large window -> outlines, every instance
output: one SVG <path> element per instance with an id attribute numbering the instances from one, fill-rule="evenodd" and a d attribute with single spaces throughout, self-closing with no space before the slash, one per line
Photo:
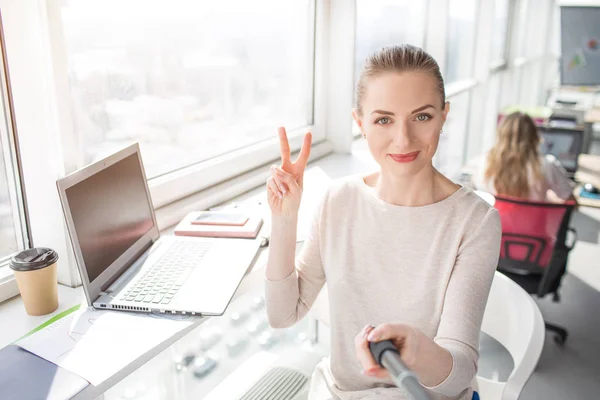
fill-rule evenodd
<path id="1" fill-rule="evenodd" d="M 0 23 L 0 268 L 4 265 L 9 257 L 16 252 L 24 249 L 29 244 L 25 219 L 24 204 L 24 199 L 22 194 L 18 161 L 16 155 L 16 137 L 13 128 L 13 121 L 12 104 L 10 100 L 10 92 L 4 66 L 4 46 L 1 21 Z M 0 283 L 2 280 L 2 273 L 0 273 Z"/>
<path id="2" fill-rule="evenodd" d="M 425 23 L 427 2 L 422 1 L 416 2 L 408 0 L 356 0 L 355 65 L 355 76 L 357 77 L 363 65 L 365 59 L 373 52 L 387 45 L 410 44 L 420 47 L 424 45 L 425 29 Z"/>
<path id="3" fill-rule="evenodd" d="M 530 18 L 528 13 L 531 9 L 528 5 L 529 0 L 520 0 L 516 2 L 515 8 L 517 12 L 513 13 L 513 28 L 514 32 L 512 44 L 513 48 L 511 52 L 513 56 L 517 58 L 522 57 L 527 57 L 527 51 L 526 46 L 529 41 L 527 38 L 528 26 L 532 27 L 528 29 L 538 28 Z"/>
<path id="4" fill-rule="evenodd" d="M 477 4 L 476 0 L 450 0 L 448 5 L 449 11 L 447 49 L 447 58 L 445 76 L 446 84 L 458 81 L 472 78 L 472 71 L 474 58 L 476 18 Z"/>
<path id="5" fill-rule="evenodd" d="M 490 75 L 486 89 L 486 101 L 483 107 L 484 111 L 484 122 L 480 133 L 483 139 L 481 142 L 481 150 L 486 152 L 496 143 L 496 132 L 498 115 L 500 110 L 500 94 L 502 78 L 501 73 Z"/>
<path id="6" fill-rule="evenodd" d="M 460 170 L 465 161 L 466 149 L 468 134 L 468 117 L 470 102 L 470 92 L 466 91 L 447 99 L 450 103 L 450 110 L 441 135 L 434 164 L 440 171 L 451 179 L 457 179 L 460 175 Z"/>
<path id="7" fill-rule="evenodd" d="M 170 1 L 164 0 L 98 0 L 84 2 L 68 1 L 61 10 L 72 98 L 72 112 L 84 165 L 135 141 L 140 142 L 148 177 L 153 178 L 196 163 L 252 145 L 275 136 L 275 126 L 284 125 L 290 130 L 313 124 L 314 2 L 309 0 L 286 2 L 275 0 Z"/>
<path id="8" fill-rule="evenodd" d="M 9 182 L 14 178 L 8 175 L 7 168 L 7 162 L 11 162 L 6 159 L 7 153 L 5 149 L 6 145 L 4 135 L 2 135 L 0 158 L 0 260 L 19 250 L 19 236 L 20 232 L 17 232 L 16 225 L 18 214 L 11 199 L 11 190 L 9 190 Z"/>
<path id="9" fill-rule="evenodd" d="M 491 63 L 497 63 L 506 61 L 506 48 L 509 16 L 510 2 L 509 0 L 494 0 L 494 12 L 491 42 Z"/>

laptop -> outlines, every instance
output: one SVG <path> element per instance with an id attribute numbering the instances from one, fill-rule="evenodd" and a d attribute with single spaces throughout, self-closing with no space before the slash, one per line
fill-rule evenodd
<path id="1" fill-rule="evenodd" d="M 574 175 L 578 167 L 577 162 L 579 155 L 582 151 L 583 147 L 583 131 L 578 129 L 571 129 L 563 127 L 545 127 L 539 129 L 543 139 L 540 145 L 540 150 L 542 154 L 552 154 L 559 160 L 571 177 Z"/>
<path id="2" fill-rule="evenodd" d="M 261 241 L 253 239 L 237 239 L 186 237 L 165 235 L 160 237 L 139 148 L 137 143 L 56 181 L 69 234 L 88 303 L 95 308 L 150 313 L 162 313 L 219 316 L 224 313 L 242 279 L 258 253 Z"/>

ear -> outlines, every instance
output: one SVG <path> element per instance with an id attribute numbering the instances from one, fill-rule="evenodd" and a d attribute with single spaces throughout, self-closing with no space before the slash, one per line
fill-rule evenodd
<path id="1" fill-rule="evenodd" d="M 442 116 L 444 124 L 446 122 L 447 116 L 450 110 L 450 102 L 446 101 L 444 107 Z"/>
<path id="2" fill-rule="evenodd" d="M 356 108 L 353 108 L 352 111 L 352 116 L 355 122 L 361 131 L 362 134 L 362 128 L 363 128 L 362 124 L 362 120 L 360 117 Z"/>

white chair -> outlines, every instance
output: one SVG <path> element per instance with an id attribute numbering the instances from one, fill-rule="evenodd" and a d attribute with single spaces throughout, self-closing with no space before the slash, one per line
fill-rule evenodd
<path id="1" fill-rule="evenodd" d="M 482 327 L 482 331 L 493 338 L 505 347 L 512 356 L 514 364 L 514 369 L 505 382 L 492 381 L 478 376 L 479 394 L 482 399 L 514 400 L 518 399 L 525 385 L 536 367 L 543 348 L 545 336 L 545 328 L 543 318 L 537 305 L 528 293 L 512 280 L 496 271 L 485 312 Z"/>
<path id="2" fill-rule="evenodd" d="M 513 358 L 514 368 L 506 382 L 498 382 L 477 376 L 480 398 L 486 400 L 517 400 L 537 364 L 544 344 L 545 332 L 544 322 L 540 310 L 529 294 L 511 280 L 497 271 L 494 278 L 485 311 L 482 326 L 482 331 L 503 345 Z M 324 288 L 311 309 L 311 321 L 317 329 L 320 324 L 329 327 L 329 309 L 326 288 Z"/>

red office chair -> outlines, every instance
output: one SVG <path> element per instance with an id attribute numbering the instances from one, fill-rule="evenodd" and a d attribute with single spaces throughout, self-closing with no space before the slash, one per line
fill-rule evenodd
<path id="1" fill-rule="evenodd" d="M 496 196 L 495 206 L 499 212 L 502 225 L 502 242 L 498 270 L 513 280 L 529 293 L 534 294 L 541 298 L 548 294 L 553 294 L 553 301 L 560 301 L 558 292 L 562 278 L 566 270 L 567 258 L 576 241 L 576 231 L 569 227 L 571 215 L 576 204 L 573 200 L 562 204 L 531 202 L 508 197 Z M 564 328 L 546 322 L 546 329 L 555 333 L 555 341 L 562 345 L 566 340 L 568 333 Z M 570 230 L 574 234 L 571 243 L 567 245 L 567 234 Z"/>

